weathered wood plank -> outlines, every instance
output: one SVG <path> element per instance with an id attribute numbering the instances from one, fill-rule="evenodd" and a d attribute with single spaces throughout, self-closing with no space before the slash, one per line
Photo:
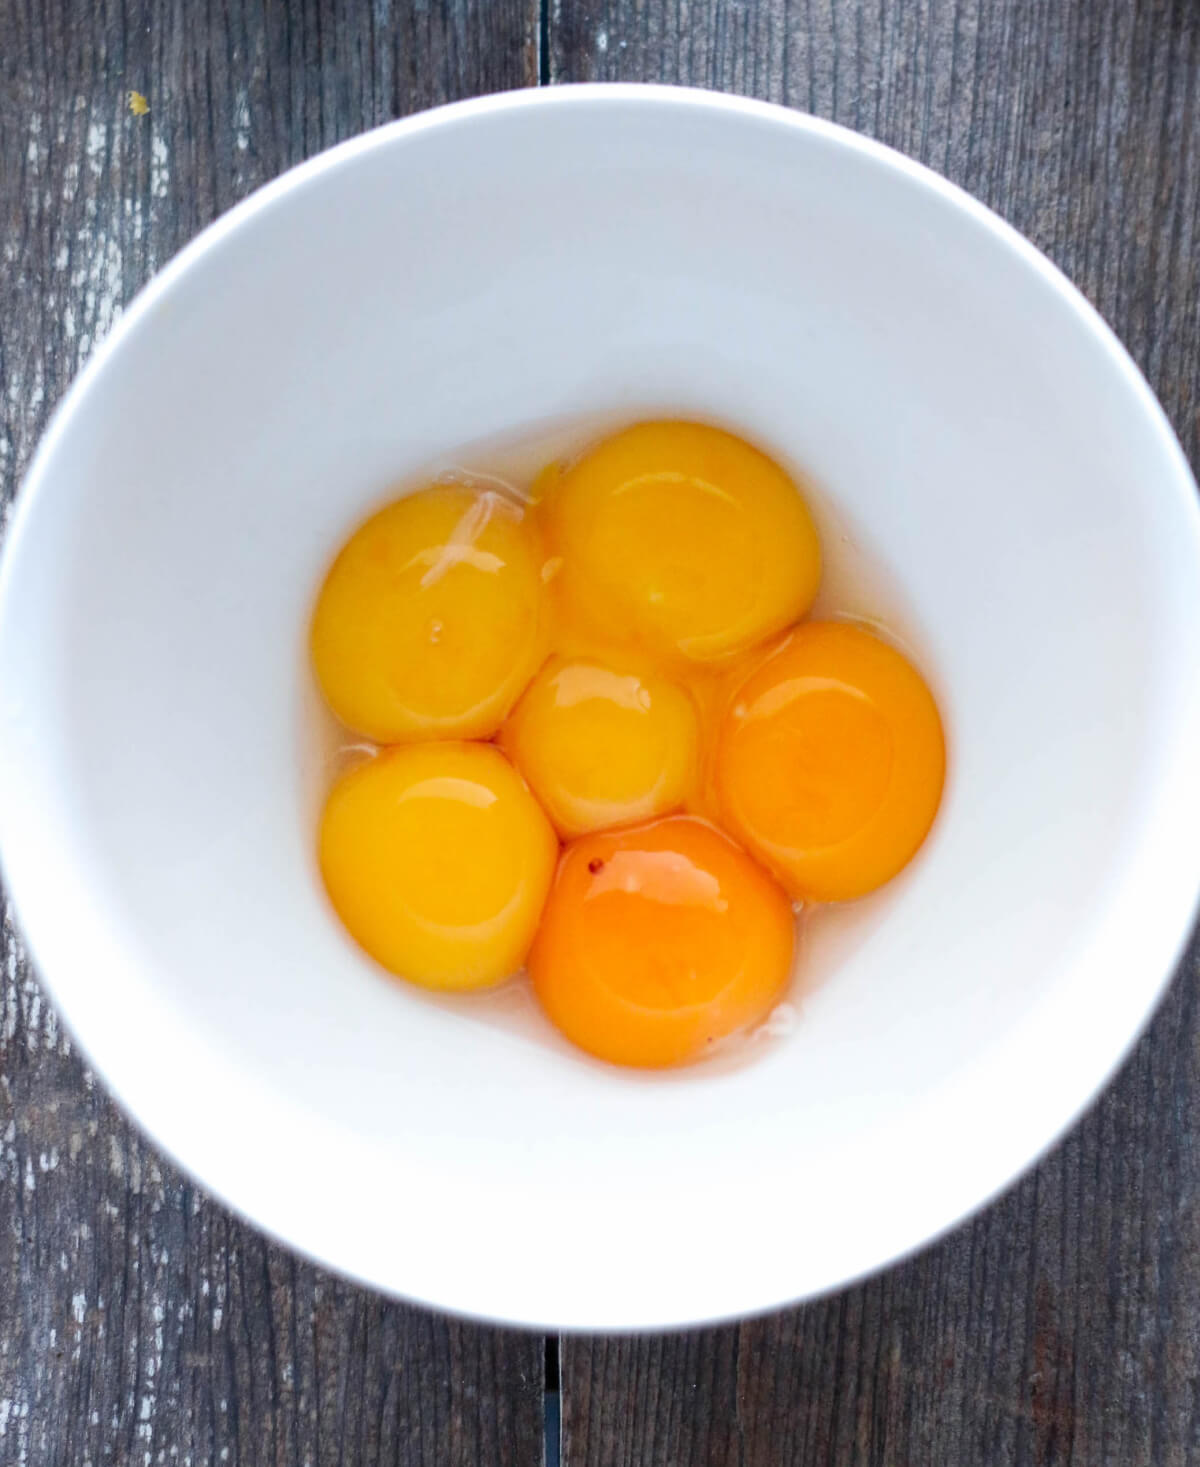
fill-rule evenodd
<path id="1" fill-rule="evenodd" d="M 563 1461 L 576 1467 L 693 1467 L 700 1463 L 1011 1467 L 1171 1467 L 1200 1460 L 1196 1359 L 1200 1358 L 1200 1061 L 1195 948 L 1163 1011 L 1114 1086 L 1073 1136 L 1000 1205 L 916 1261 L 841 1297 L 744 1327 L 664 1339 L 563 1341 Z M 1200 11 L 1194 1 L 910 0 L 690 0 L 559 0 L 549 62 L 554 80 L 666 80 L 742 91 L 803 108 L 867 132 L 936 167 L 1008 217 L 1066 269 L 1117 329 L 1159 393 L 1195 466 L 1200 456 Z"/>
<path id="2" fill-rule="evenodd" d="M 995 1211 L 916 1263 L 839 1299 L 776 1320 L 666 1341 L 564 1343 L 564 1442 L 571 1462 L 1174 1463 L 1200 1459 L 1193 1398 L 1197 1310 L 1195 962 L 1117 1086 L 1071 1141 Z M 29 979 L 7 928 L 0 1065 L 0 1461 L 167 1460 L 536 1461 L 540 1357 L 531 1342 L 450 1325 L 369 1298 L 271 1250 L 165 1170 L 92 1088 Z M 771 96 L 860 127 L 943 169 L 1006 214 L 1066 267 L 1117 326 L 1160 392 L 1195 463 L 1197 452 L 1197 14 L 1193 4 L 1059 6 L 1051 0 L 705 3 L 562 2 L 548 15 L 553 76 L 685 80 Z M 12 2 L 0 9 L 0 201 L 7 300 L 0 332 L 0 469 L 8 495 L 53 401 L 140 280 L 211 216 L 292 161 L 386 116 L 456 94 L 535 80 L 537 17 L 524 6 L 376 3 L 372 13 L 325 4 L 187 6 L 100 6 Z M 149 95 L 148 117 L 127 112 L 129 87 Z"/>
<path id="3" fill-rule="evenodd" d="M 205 1200 L 136 1135 L 92 1082 L 27 970 L 19 939 L 6 921 L 0 982 L 0 1464 L 165 1463 L 539 1463 L 542 1454 L 542 1341 L 439 1319 L 371 1296 L 294 1260 Z M 371 6 L 265 0 L 6 0 L 0 7 L 0 502 L 7 503 L 56 399 L 144 279 L 212 217 L 303 156 L 392 116 L 446 99 L 537 79 L 537 0 L 466 0 L 430 5 L 377 0 Z M 148 98 L 148 114 L 130 111 L 129 90 Z"/>
<path id="4" fill-rule="evenodd" d="M 1200 1460 L 1200 1428 L 1195 1397 L 1200 1290 L 1197 1210 L 1196 953 L 1160 1016 L 1119 1081 L 1081 1128 L 1031 1177 L 976 1222 L 908 1264 L 831 1300 L 739 1327 L 647 1340 L 565 1340 L 562 1361 L 564 1464 L 669 1467 L 685 1464 L 885 1464 L 889 1467 L 1035 1467 L 1182 1464 Z"/>

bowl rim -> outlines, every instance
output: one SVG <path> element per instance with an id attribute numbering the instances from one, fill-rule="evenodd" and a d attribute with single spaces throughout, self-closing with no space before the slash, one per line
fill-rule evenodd
<path id="1" fill-rule="evenodd" d="M 920 191 L 937 196 L 968 217 L 1039 277 L 1071 311 L 1118 376 L 1165 452 L 1154 493 L 1176 492 L 1182 532 L 1190 534 L 1200 566 L 1200 512 L 1196 482 L 1167 416 L 1136 364 L 1097 310 L 1041 251 L 987 206 L 925 165 L 848 128 L 781 105 L 697 88 L 641 83 L 587 83 L 516 90 L 449 103 L 384 124 L 327 149 L 266 183 L 203 229 L 142 287 L 73 381 L 51 416 L 14 499 L 0 558 L 0 626 L 4 621 L 22 548 L 44 501 L 59 447 L 72 417 L 127 342 L 151 318 L 183 278 L 228 236 L 323 176 L 373 152 L 439 130 L 519 112 L 630 106 L 741 119 L 818 138 L 874 162 Z M 1157 923 L 1138 964 L 1155 976 L 1144 985 L 1135 1023 L 1088 1051 L 1088 1063 L 1071 1068 L 1072 1081 L 1054 1089 L 1050 1122 L 1025 1129 L 1029 1136 L 992 1172 L 990 1183 L 918 1235 L 877 1250 L 857 1268 L 796 1296 L 787 1285 L 732 1308 L 700 1307 L 616 1324 L 610 1321 L 553 1318 L 518 1307 L 478 1312 L 467 1301 L 412 1279 L 402 1288 L 345 1258 L 283 1217 L 287 1206 L 268 1209 L 240 1202 L 229 1175 L 215 1173 L 210 1160 L 192 1162 L 178 1106 L 149 1096 L 146 1084 L 135 1081 L 136 1039 L 122 1037 L 119 1022 L 102 1031 L 84 1021 L 77 1030 L 70 1006 L 71 985 L 45 956 L 47 944 L 42 924 L 23 920 L 33 906 L 27 854 L 37 838 L 17 824 L 0 832 L 0 868 L 33 970 L 84 1056 L 123 1111 L 180 1172 L 269 1238 L 338 1275 L 399 1299 L 488 1324 L 570 1332 L 596 1328 L 647 1331 L 716 1324 L 770 1312 L 835 1293 L 919 1252 L 986 1207 L 1035 1165 L 1091 1106 L 1140 1038 L 1164 995 L 1192 933 L 1200 900 L 1200 863 L 1171 899 L 1171 921 Z M 20 740 L 0 708 L 0 806 L 15 782 Z M 255 1092 L 255 1081 L 238 1072 L 238 1088 L 247 1096 Z M 233 1068 L 214 1059 L 214 1069 L 233 1077 Z M 1199 785 L 1186 794 L 1200 812 Z M 267 1109 L 271 1101 L 263 1089 L 258 1097 Z"/>

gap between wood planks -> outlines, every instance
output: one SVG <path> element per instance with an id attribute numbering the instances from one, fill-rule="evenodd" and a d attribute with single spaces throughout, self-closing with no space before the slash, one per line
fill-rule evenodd
<path id="1" fill-rule="evenodd" d="M 551 84 L 551 0 L 540 0 L 537 48 L 538 80 L 539 87 Z"/>
<path id="2" fill-rule="evenodd" d="M 548 1334 L 545 1338 L 545 1369 L 543 1407 L 544 1453 L 544 1467 L 560 1467 L 561 1457 L 561 1408 L 559 1354 L 559 1343 L 557 1335 Z"/>

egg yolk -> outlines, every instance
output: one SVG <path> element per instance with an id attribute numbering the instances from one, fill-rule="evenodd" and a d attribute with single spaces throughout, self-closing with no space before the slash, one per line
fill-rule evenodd
<path id="1" fill-rule="evenodd" d="M 807 612 L 817 592 L 821 566 L 819 542 L 809 510 L 796 486 L 780 467 L 744 441 L 717 429 L 694 422 L 644 422 L 606 439 L 565 470 L 546 491 L 544 511 L 552 550 L 563 564 L 556 581 L 565 613 L 600 635 L 622 639 L 669 658 L 705 662 L 728 659 L 780 631 Z"/>
<path id="2" fill-rule="evenodd" d="M 319 837 L 320 869 L 333 906 L 354 939 L 385 968 L 416 983 L 439 989 L 473 989 L 493 985 L 521 968 L 553 877 L 558 845 L 548 820 L 504 755 L 491 745 L 445 742 L 391 748 L 350 771 L 333 788 L 324 810 Z"/>
<path id="3" fill-rule="evenodd" d="M 943 732 L 936 704 L 921 677 L 899 652 L 866 630 L 847 624 L 814 621 L 800 626 L 736 688 L 719 729 L 715 760 L 716 796 L 724 825 L 779 876 L 792 895 L 812 900 L 840 900 L 861 896 L 889 880 L 913 857 L 929 830 L 941 799 L 945 762 Z"/>
<path id="4" fill-rule="evenodd" d="M 718 1040 L 763 1018 L 779 999 L 789 979 L 794 945 L 794 919 L 786 895 L 764 871 L 717 829 L 689 816 L 670 816 L 641 826 L 582 837 L 565 851 L 528 961 L 536 993 L 548 1016 L 570 1041 L 603 1060 L 639 1067 L 666 1067 L 697 1058 Z"/>
<path id="5" fill-rule="evenodd" d="M 642 820 L 681 807 L 697 780 L 699 732 L 696 708 L 684 688 L 658 675 L 620 672 L 593 660 L 553 660 L 539 673 L 500 732 L 500 742 L 518 766 L 560 832 L 569 837 L 605 827 Z"/>
<path id="6" fill-rule="evenodd" d="M 493 491 L 478 491 L 463 485 L 439 485 L 398 500 L 369 519 L 347 542 L 330 571 L 318 598 L 311 629 L 312 658 L 318 679 L 333 713 L 352 730 L 384 744 L 434 737 L 481 738 L 494 734 L 544 655 L 545 620 L 540 547 L 518 507 Z"/>

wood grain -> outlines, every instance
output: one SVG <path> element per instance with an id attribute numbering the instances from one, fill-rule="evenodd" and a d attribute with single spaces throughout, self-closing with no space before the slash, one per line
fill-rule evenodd
<path id="1" fill-rule="evenodd" d="M 1195 948 L 1157 1021 L 1100 1105 L 1038 1171 L 988 1213 L 912 1263 L 842 1296 L 772 1319 L 694 1335 L 632 1341 L 568 1339 L 562 1343 L 563 1462 L 573 1467 L 679 1467 L 803 1463 L 807 1467 L 1171 1467 L 1200 1461 L 1200 1062 Z M 932 165 L 999 210 L 1062 266 L 1114 326 L 1160 395 L 1194 467 L 1200 456 L 1200 9 L 1194 0 L 797 0 L 556 0 L 548 68 L 554 80 L 662 80 L 737 90 L 800 107 L 866 132 Z"/>
<path id="2" fill-rule="evenodd" d="M 1160 395 L 1195 465 L 1199 452 L 1200 5 L 1180 0 L 545 0 L 381 0 L 354 5 L 327 0 L 0 0 L 0 495 L 6 503 L 54 402 L 142 280 L 209 219 L 288 164 L 384 118 L 452 97 L 547 79 L 671 80 L 748 92 L 833 117 L 931 163 L 1009 217 L 1067 270 L 1119 331 Z M 886 1277 L 804 1310 L 734 1328 L 655 1340 L 563 1340 L 563 1462 L 591 1467 L 723 1463 L 1169 1467 L 1200 1460 L 1200 1192 L 1196 952 L 1154 1026 L 1099 1107 L 1032 1177 L 969 1228 Z M 273 1248 L 198 1194 L 131 1131 L 92 1082 L 38 991 L 7 919 L 0 979 L 0 1463 L 533 1463 L 541 1460 L 541 1342 L 448 1322 L 362 1294 Z M 130 88 L 146 93 L 151 111 L 138 118 L 127 107 Z"/>
<path id="3" fill-rule="evenodd" d="M 0 981 L 0 1465 L 89 1464 L 530 1464 L 542 1461 L 543 1341 L 455 1323 L 376 1298 L 291 1258 L 205 1199 L 136 1135 L 93 1082 L 36 986 L 10 919 L 4 919 Z M 464 0 L 450 5 L 251 0 L 0 0 L 0 496 L 6 505 L 55 401 L 145 278 L 216 214 L 305 155 L 394 115 L 448 99 L 536 80 L 538 9 L 524 0 Z M 146 115 L 129 110 L 129 90 L 149 99 Z"/>

